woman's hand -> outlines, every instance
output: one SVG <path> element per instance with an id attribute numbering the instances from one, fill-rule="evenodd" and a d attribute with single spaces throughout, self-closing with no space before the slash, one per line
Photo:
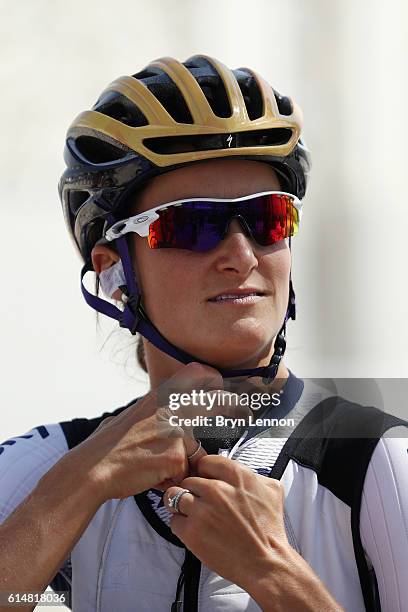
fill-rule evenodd
<path id="1" fill-rule="evenodd" d="M 196 556 L 213 571 L 246 590 L 264 610 L 321 610 L 327 612 L 341 609 L 332 598 L 310 567 L 290 545 L 287 539 L 284 523 L 284 491 L 280 481 L 255 474 L 248 468 L 236 461 L 220 456 L 203 456 L 196 465 L 197 476 L 187 477 L 177 486 L 168 488 L 164 497 L 166 506 L 169 507 L 169 501 L 181 488 L 191 490 L 180 498 L 178 508 L 180 514 L 174 514 L 171 519 L 171 529 Z"/>
<path id="2" fill-rule="evenodd" d="M 258 571 L 263 562 L 273 554 L 279 559 L 289 546 L 283 520 L 283 489 L 280 481 L 260 476 L 238 462 L 224 457 L 211 455 L 200 459 L 196 467 L 197 476 L 187 477 L 178 486 L 167 489 L 164 499 L 167 506 L 169 498 L 173 497 L 181 487 L 193 492 L 182 496 L 179 507 L 181 514 L 174 514 L 171 519 L 171 529 L 186 545 L 195 554 L 211 569 L 231 581 L 238 584 Z"/>
<path id="3" fill-rule="evenodd" d="M 158 488 L 165 490 L 168 486 L 181 482 L 190 472 L 196 463 L 206 452 L 202 448 L 195 456 L 190 465 L 186 456 L 193 454 L 198 445 L 192 434 L 192 429 L 177 427 L 169 424 L 169 395 L 175 391 L 187 393 L 194 389 L 199 390 L 221 390 L 223 383 L 222 378 L 218 371 L 213 368 L 196 363 L 191 363 L 181 368 L 172 378 L 117 416 L 106 418 L 90 437 L 70 452 L 70 460 L 77 457 L 78 470 L 87 475 L 92 482 L 94 491 L 101 503 L 111 498 L 124 498 L 151 488 Z M 178 416 L 193 416 L 191 406 L 184 406 L 177 411 Z M 205 412 L 205 407 L 194 407 L 194 416 Z M 211 414 L 218 414 L 216 408 Z"/>

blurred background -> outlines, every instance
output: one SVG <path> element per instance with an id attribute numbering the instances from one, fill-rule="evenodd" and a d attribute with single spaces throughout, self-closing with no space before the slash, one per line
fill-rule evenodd
<path id="1" fill-rule="evenodd" d="M 83 301 L 79 287 L 80 261 L 69 240 L 64 224 L 57 193 L 57 181 L 64 168 L 62 153 L 66 128 L 78 113 L 92 106 L 102 89 L 117 76 L 141 70 L 151 60 L 167 54 L 183 61 L 197 52 L 213 55 L 231 67 L 250 66 L 266 77 L 278 91 L 293 96 L 305 112 L 305 138 L 313 156 L 313 175 L 305 202 L 302 230 L 293 241 L 293 278 L 297 299 L 297 321 L 288 323 L 287 365 L 300 377 L 408 377 L 407 271 L 406 158 L 407 125 L 406 114 L 407 89 L 408 5 L 401 0 L 284 0 L 124 0 L 116 5 L 102 0 L 39 0 L 1 1 L 1 107 L 3 144 L 0 148 L 2 177 L 0 187 L 3 265 L 1 271 L 1 382 L 3 413 L 0 434 L 1 439 L 24 433 L 33 426 L 81 416 L 93 416 L 127 403 L 147 389 L 147 380 L 134 361 L 135 338 L 103 320 L 97 330 L 95 313 Z"/>

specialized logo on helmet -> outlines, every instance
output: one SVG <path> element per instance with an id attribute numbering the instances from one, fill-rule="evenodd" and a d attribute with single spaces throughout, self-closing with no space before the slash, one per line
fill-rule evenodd
<path id="1" fill-rule="evenodd" d="M 227 139 L 226 138 L 228 144 L 228 148 L 232 147 L 231 146 L 231 145 L 233 138 L 232 134 L 230 134 Z"/>

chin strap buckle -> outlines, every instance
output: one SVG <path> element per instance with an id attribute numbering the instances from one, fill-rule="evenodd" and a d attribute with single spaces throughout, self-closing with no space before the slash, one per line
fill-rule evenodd
<path id="1" fill-rule="evenodd" d="M 125 306 L 121 317 L 120 318 L 119 323 L 120 327 L 123 327 L 130 330 L 131 334 L 134 335 L 137 333 L 137 329 L 140 321 L 142 317 L 141 308 L 141 295 L 139 294 L 135 295 L 134 294 L 127 296 L 126 302 L 124 299 Z M 130 317 L 132 317 L 134 321 L 129 322 Z"/>
<path id="2" fill-rule="evenodd" d="M 286 348 L 285 331 L 285 325 L 276 338 L 274 348 L 274 353 L 271 358 L 269 365 L 265 367 L 264 374 L 262 378 L 263 384 L 267 385 L 271 383 L 275 378 L 277 374 L 280 363 L 284 354 Z"/>

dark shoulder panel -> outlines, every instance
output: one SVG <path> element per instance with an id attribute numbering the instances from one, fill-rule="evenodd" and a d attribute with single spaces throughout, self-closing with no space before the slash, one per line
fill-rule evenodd
<path id="1" fill-rule="evenodd" d="M 68 421 L 60 422 L 60 425 L 64 433 L 69 450 L 82 442 L 91 435 L 105 418 L 118 415 L 127 408 L 136 403 L 140 397 L 132 400 L 126 405 L 118 408 L 111 412 L 105 412 L 100 416 L 91 419 L 83 418 L 79 418 Z"/>
<path id="2" fill-rule="evenodd" d="M 361 500 L 365 477 L 372 454 L 379 440 L 388 429 L 402 425 L 408 427 L 408 422 L 374 408 L 352 403 L 340 397 L 331 397 L 314 407 L 300 423 L 285 444 L 271 473 L 271 477 L 280 479 L 290 459 L 312 469 L 316 472 L 319 483 L 351 507 L 351 530 L 357 567 L 366 610 L 372 612 L 380 610 L 376 576 L 367 563 L 360 535 L 360 518 Z"/>
<path id="3" fill-rule="evenodd" d="M 331 397 L 319 403 L 301 421 L 285 444 L 271 474 L 272 478 L 280 478 L 290 459 L 314 470 L 317 474 L 320 484 L 332 491 L 336 496 L 351 507 L 356 491 L 360 492 L 370 458 L 378 441 L 385 432 L 392 427 L 400 425 L 408 425 L 408 423 L 374 407 L 360 405 L 338 397 Z"/>

